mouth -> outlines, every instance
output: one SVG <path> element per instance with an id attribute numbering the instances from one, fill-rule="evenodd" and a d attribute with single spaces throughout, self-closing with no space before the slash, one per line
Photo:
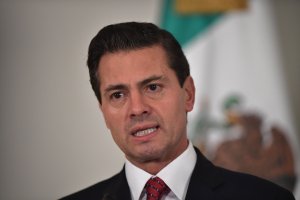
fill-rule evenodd
<path id="1" fill-rule="evenodd" d="M 159 126 L 154 126 L 156 127 L 152 127 L 141 129 L 139 129 L 133 132 L 132 135 L 136 137 L 141 137 L 149 135 L 158 130 Z"/>

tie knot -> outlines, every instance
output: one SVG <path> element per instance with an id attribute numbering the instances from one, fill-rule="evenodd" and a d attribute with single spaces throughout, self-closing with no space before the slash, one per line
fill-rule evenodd
<path id="1" fill-rule="evenodd" d="M 159 200 L 163 194 L 169 192 L 169 189 L 167 185 L 158 177 L 151 177 L 147 182 L 145 187 L 146 189 L 147 196 L 147 200 Z"/>

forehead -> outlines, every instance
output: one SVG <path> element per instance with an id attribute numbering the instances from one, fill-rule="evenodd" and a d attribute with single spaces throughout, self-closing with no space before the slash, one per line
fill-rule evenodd
<path id="1" fill-rule="evenodd" d="M 155 45 L 153 46 L 136 49 L 130 50 L 120 50 L 112 53 L 108 53 L 104 54 L 100 60 L 99 64 L 99 68 L 104 68 L 103 65 L 105 66 L 109 65 L 109 67 L 114 67 L 111 65 L 121 64 L 119 63 L 126 64 L 131 64 L 131 65 L 135 64 L 135 60 L 137 62 L 144 62 L 145 64 L 150 63 L 158 63 L 164 61 L 167 65 L 167 58 L 165 50 L 159 45 Z"/>
<path id="2" fill-rule="evenodd" d="M 112 84 L 115 82 L 125 82 L 141 79 L 146 76 L 153 75 L 160 75 L 170 70 L 172 71 L 169 66 L 165 50 L 160 46 L 156 45 L 156 46 L 147 47 L 135 50 L 121 51 L 113 53 L 104 54 L 99 63 L 98 73 L 101 85 L 106 84 Z"/>

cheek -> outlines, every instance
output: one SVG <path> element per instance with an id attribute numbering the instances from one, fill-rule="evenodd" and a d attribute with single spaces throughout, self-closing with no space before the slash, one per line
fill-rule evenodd
<path id="1" fill-rule="evenodd" d="M 174 99 L 169 99 L 169 100 L 164 102 L 161 107 L 160 112 L 164 119 L 164 120 L 168 121 L 171 126 L 176 126 L 177 122 L 179 123 L 178 119 L 181 122 L 186 115 L 184 100 L 183 98 L 172 98 Z"/>
<path id="2" fill-rule="evenodd" d="M 102 109 L 102 113 L 107 127 L 109 129 L 112 131 L 118 127 L 118 124 L 119 126 L 121 122 L 120 117 L 120 112 L 118 112 L 112 109 L 106 108 L 104 109 Z"/>
<path id="3" fill-rule="evenodd" d="M 106 124 L 106 125 L 110 132 L 112 137 L 117 145 L 120 146 L 122 142 L 123 140 L 124 142 L 124 133 L 123 124 L 124 124 L 122 120 L 120 118 L 118 114 L 113 114 L 109 113 L 108 115 L 107 111 L 105 114 L 104 112 L 104 117 Z"/>

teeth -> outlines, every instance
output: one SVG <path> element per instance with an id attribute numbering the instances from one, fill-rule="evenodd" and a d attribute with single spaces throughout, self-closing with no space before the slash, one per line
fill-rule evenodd
<path id="1" fill-rule="evenodd" d="M 158 129 L 156 128 L 151 128 L 143 130 L 142 130 L 135 133 L 134 135 L 137 136 L 144 136 L 153 132 Z"/>

